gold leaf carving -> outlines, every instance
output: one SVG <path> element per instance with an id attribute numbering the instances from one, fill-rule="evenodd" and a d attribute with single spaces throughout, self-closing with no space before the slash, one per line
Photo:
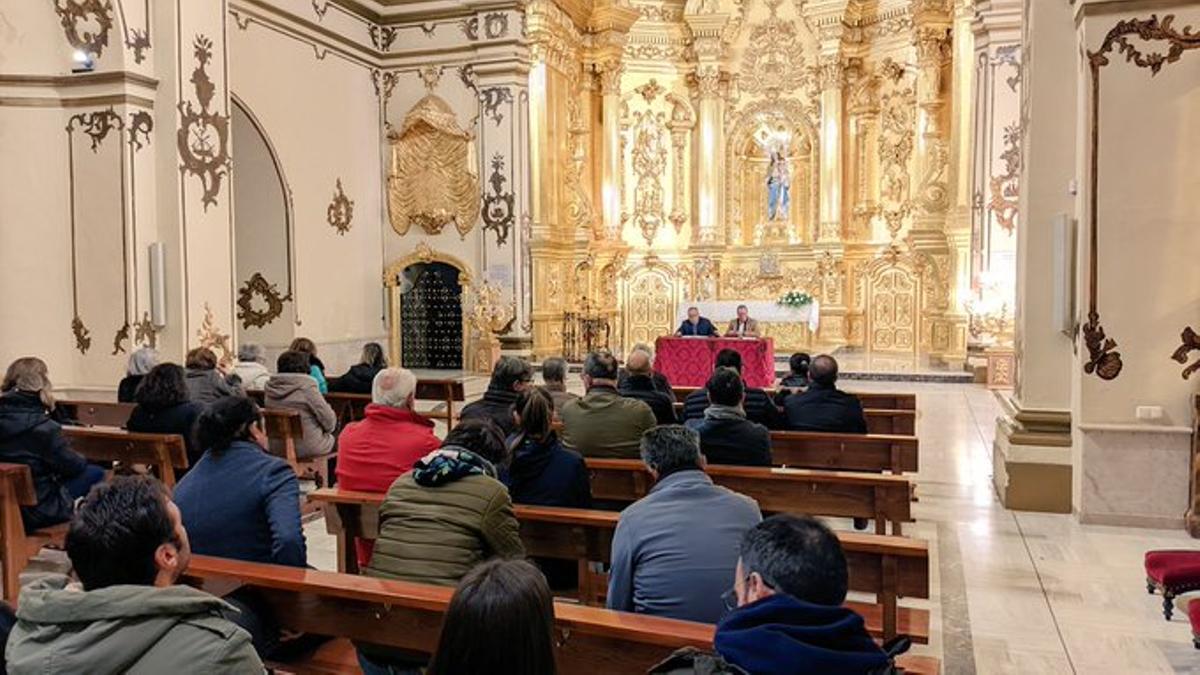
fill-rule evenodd
<path id="1" fill-rule="evenodd" d="M 201 326 L 197 333 L 199 346 L 208 348 L 219 354 L 221 363 L 227 365 L 232 364 L 234 357 L 230 342 L 230 336 L 221 332 L 216 323 L 214 314 L 209 303 L 205 302 L 203 306 L 204 310 L 204 318 Z"/>
<path id="2" fill-rule="evenodd" d="M 354 201 L 349 199 L 344 192 L 341 181 L 339 177 L 336 181 L 336 190 L 332 200 L 327 209 L 327 223 L 337 231 L 339 235 L 343 235 L 350 230 L 353 216 Z"/>
<path id="3" fill-rule="evenodd" d="M 392 165 L 388 180 L 389 220 L 398 234 L 405 235 L 414 224 L 428 234 L 435 235 L 452 222 L 462 238 L 474 227 L 480 201 L 480 186 L 473 157 L 472 137 L 459 126 L 452 110 L 444 100 L 431 93 L 420 100 L 407 114 L 399 131 L 389 133 L 392 149 Z"/>

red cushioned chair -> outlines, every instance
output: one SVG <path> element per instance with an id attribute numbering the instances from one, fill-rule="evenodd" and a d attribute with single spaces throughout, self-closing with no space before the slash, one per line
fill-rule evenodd
<path id="1" fill-rule="evenodd" d="M 1145 552 L 1145 567 L 1147 583 L 1147 590 L 1151 595 L 1157 590 L 1163 594 L 1163 614 L 1166 620 L 1170 620 L 1173 612 L 1173 599 L 1180 594 L 1200 589 L 1200 550 L 1157 550 Z"/>
<path id="2" fill-rule="evenodd" d="M 1200 597 L 1189 601 L 1187 608 L 1189 618 L 1193 635 L 1193 644 L 1196 649 L 1200 649 Z"/>

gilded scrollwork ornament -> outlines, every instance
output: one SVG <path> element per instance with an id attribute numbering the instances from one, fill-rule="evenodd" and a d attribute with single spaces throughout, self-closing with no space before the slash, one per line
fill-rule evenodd
<path id="1" fill-rule="evenodd" d="M 505 183 L 509 181 L 504 174 L 505 170 L 505 160 L 502 154 L 497 151 L 490 162 L 492 171 L 488 179 L 490 191 L 484 195 L 480 214 L 483 222 L 482 230 L 495 232 L 498 246 L 506 245 L 514 221 L 514 207 L 515 195 L 510 191 L 505 191 Z"/>
<path id="2" fill-rule="evenodd" d="M 398 32 L 396 27 L 392 26 L 384 26 L 374 23 L 369 26 L 368 31 L 370 38 L 375 49 L 386 52 L 389 51 L 397 36 Z"/>
<path id="3" fill-rule="evenodd" d="M 109 45 L 109 35 L 114 23 L 112 0 L 54 0 L 54 8 L 69 43 L 73 48 L 98 57 L 102 55 L 103 49 Z"/>
<path id="4" fill-rule="evenodd" d="M 1098 212 L 1101 88 L 1101 70 L 1110 63 L 1109 55 L 1115 51 L 1124 57 L 1125 61 L 1156 75 L 1164 66 L 1178 61 L 1185 51 L 1200 49 L 1200 34 L 1188 26 L 1179 31 L 1173 27 L 1175 15 L 1166 15 L 1161 20 L 1154 13 L 1147 19 L 1134 18 L 1120 21 L 1108 32 L 1098 49 L 1087 53 L 1092 88 L 1090 130 L 1091 139 L 1089 212 L 1090 216 L 1089 306 L 1088 321 L 1082 328 L 1083 339 L 1089 353 L 1089 359 L 1084 365 L 1084 373 L 1097 375 L 1104 380 L 1114 380 L 1123 369 L 1119 352 L 1114 351 L 1117 343 L 1101 327 L 1098 307 L 1099 265 L 1098 230 L 1100 217 Z M 1140 48 L 1131 38 L 1150 44 L 1165 43 L 1165 52 Z M 1187 346 L 1187 332 L 1185 330 L 1182 348 Z"/>
<path id="5" fill-rule="evenodd" d="M 797 22 L 780 19 L 777 11 L 783 0 L 764 0 L 770 12 L 766 20 L 751 27 L 749 39 L 754 48 L 747 51 L 743 59 L 739 83 L 740 89 L 746 93 L 774 99 L 793 92 L 808 89 L 811 84 L 803 43 L 797 29 Z"/>
<path id="6" fill-rule="evenodd" d="M 336 230 L 339 235 L 344 235 L 350 230 L 354 212 L 354 201 L 349 199 L 343 189 L 342 182 L 339 177 L 336 181 L 336 188 L 331 202 L 327 208 L 327 223 Z"/>
<path id="7" fill-rule="evenodd" d="M 634 193 L 633 220 L 638 226 L 647 244 L 652 244 L 664 219 L 664 197 L 662 185 L 662 176 L 665 171 L 668 157 L 664 114 L 647 111 L 634 112 L 632 159 L 632 168 L 637 177 Z"/>
<path id="8" fill-rule="evenodd" d="M 495 87 L 490 87 L 479 90 L 479 99 L 483 115 L 490 118 L 498 127 L 503 120 L 503 112 L 499 109 L 503 103 L 510 103 L 513 101 L 512 92 L 508 87 L 497 86 Z"/>
<path id="9" fill-rule="evenodd" d="M 239 290 L 237 302 L 238 310 L 237 318 L 241 320 L 244 329 L 254 328 L 262 328 L 271 323 L 283 313 L 285 302 L 291 299 L 290 295 L 285 296 L 281 294 L 276 285 L 271 283 L 259 272 L 255 272 L 243 285 Z M 260 298 L 266 307 L 260 310 L 255 307 L 255 297 Z"/>
<path id="10" fill-rule="evenodd" d="M 105 139 L 112 130 L 122 130 L 125 126 L 123 119 L 111 107 L 87 113 L 79 113 L 70 117 L 66 128 L 69 134 L 78 128 L 90 138 L 90 147 L 93 152 L 98 152 L 99 148 Z"/>
<path id="11" fill-rule="evenodd" d="M 124 35 L 124 41 L 125 47 L 133 52 L 134 62 L 138 64 L 142 63 L 146 57 L 145 51 L 151 47 L 150 35 L 151 31 L 151 16 L 149 0 L 144 0 L 143 16 L 144 20 L 144 27 L 140 28 L 132 27 L 130 22 L 126 20 L 123 3 L 118 4 Z"/>
<path id="12" fill-rule="evenodd" d="M 135 343 L 153 348 L 157 347 L 158 334 L 161 330 L 154 325 L 149 316 L 149 312 L 144 312 L 142 319 L 133 325 Z"/>
<path id="13" fill-rule="evenodd" d="M 154 127 L 153 117 L 148 111 L 142 110 L 138 110 L 130 113 L 130 119 L 127 126 L 128 132 L 128 142 L 135 151 L 149 145 Z"/>
<path id="14" fill-rule="evenodd" d="M 191 101 L 179 101 L 180 126 L 177 131 L 177 145 L 183 171 L 199 178 L 203 189 L 201 200 L 205 209 L 216 204 L 222 181 L 228 174 L 231 161 L 229 153 L 230 116 L 213 108 L 216 87 L 206 70 L 213 57 L 213 42 L 204 35 L 198 35 L 195 40 L 193 53 L 197 64 L 190 77 L 198 107 Z"/>
<path id="15" fill-rule="evenodd" d="M 90 332 L 79 315 L 77 313 L 73 318 L 71 324 L 72 332 L 75 338 L 76 348 L 82 354 L 86 354 L 91 346 L 91 341 Z"/>
<path id="16" fill-rule="evenodd" d="M 1200 351 L 1200 336 L 1194 331 L 1192 327 L 1186 326 L 1181 334 L 1181 343 L 1171 356 L 1172 359 L 1181 364 L 1187 364 L 1188 354 L 1193 351 Z M 1182 378 L 1186 380 L 1194 373 L 1200 369 L 1200 358 L 1197 361 L 1185 367 L 1181 374 Z"/>
<path id="17" fill-rule="evenodd" d="M 217 324 L 214 313 L 209 303 L 203 303 L 204 315 L 201 326 L 197 331 L 198 345 L 212 350 L 219 355 L 219 362 L 225 365 L 231 365 L 234 360 L 234 354 L 231 345 L 231 339 L 229 335 L 221 332 Z"/>
<path id="18" fill-rule="evenodd" d="M 123 343 L 129 340 L 131 325 L 126 321 L 117 331 L 114 337 L 113 344 L 113 350 L 110 354 L 114 356 L 120 353 L 126 353 Z"/>
<path id="19" fill-rule="evenodd" d="M 990 198 L 986 207 L 995 216 L 997 224 L 1010 234 L 1014 232 L 1019 210 L 1019 177 L 1021 166 L 1021 153 L 1020 149 L 1021 127 L 1017 121 L 1005 127 L 1003 137 L 1005 150 L 999 155 L 1005 166 L 1004 174 L 990 177 L 989 184 Z"/>

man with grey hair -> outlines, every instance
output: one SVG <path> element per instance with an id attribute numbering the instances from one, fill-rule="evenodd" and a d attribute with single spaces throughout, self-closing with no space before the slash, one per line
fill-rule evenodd
<path id="1" fill-rule="evenodd" d="M 513 357 L 503 356 L 495 364 L 488 387 L 481 399 L 464 407 L 461 412 L 461 421 L 476 418 L 487 418 L 494 422 L 508 436 L 514 432 L 514 420 L 512 414 L 512 408 L 519 394 L 529 386 L 533 376 L 532 366 L 525 360 Z"/>
<path id="2" fill-rule="evenodd" d="M 560 357 L 546 358 L 542 363 L 542 374 L 544 382 L 544 388 L 552 397 L 556 413 L 561 411 L 566 402 L 580 398 L 577 395 L 566 390 L 565 379 L 568 368 L 566 360 Z"/>
<path id="3" fill-rule="evenodd" d="M 607 598 L 608 608 L 715 624 L 725 612 L 722 596 L 737 565 L 739 545 L 744 533 L 762 520 L 759 507 L 752 499 L 714 484 L 704 471 L 705 463 L 696 432 L 679 425 L 662 425 L 645 432 L 640 443 L 641 458 L 657 482 L 646 496 L 622 511 L 613 539 L 611 572 Z"/>
<path id="4" fill-rule="evenodd" d="M 263 390 L 271 374 L 265 366 L 265 353 L 263 347 L 256 343 L 244 343 L 239 346 L 238 353 L 238 362 L 234 367 L 233 374 L 239 378 L 244 390 Z"/>
<path id="5" fill-rule="evenodd" d="M 650 376 L 656 390 L 665 394 L 671 398 L 673 403 L 676 399 L 674 391 L 667 377 L 653 368 L 655 357 L 654 349 L 646 343 L 636 343 L 630 349 L 626 359 L 626 366 L 635 353 L 641 352 L 647 356 L 650 364 Z M 618 382 L 618 389 L 625 389 L 629 373 L 628 366 L 620 370 Z"/>
<path id="6" fill-rule="evenodd" d="M 410 370 L 392 367 L 377 372 L 372 384 L 372 403 L 366 406 L 364 419 L 347 425 L 340 433 L 336 471 L 340 488 L 384 494 L 400 475 L 409 471 L 416 462 L 440 446 L 440 440 L 433 434 L 434 423 L 413 410 L 417 377 Z M 360 567 L 368 564 L 372 551 L 372 542 L 359 540 L 356 544 Z"/>
<path id="7" fill-rule="evenodd" d="M 563 444 L 587 457 L 626 458 L 636 458 L 642 433 L 657 424 L 654 413 L 645 403 L 621 396 L 617 389 L 617 365 L 615 357 L 609 352 L 592 352 L 585 360 L 582 377 L 587 393 L 583 398 L 566 403 L 560 413 L 563 424 Z"/>

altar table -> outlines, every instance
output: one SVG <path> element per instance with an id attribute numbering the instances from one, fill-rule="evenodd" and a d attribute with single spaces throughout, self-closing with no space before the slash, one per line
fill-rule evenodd
<path id="1" fill-rule="evenodd" d="M 687 309 L 693 306 L 697 307 L 703 317 L 710 319 L 722 334 L 728 326 L 728 322 L 736 317 L 736 308 L 740 305 L 747 306 L 749 316 L 761 322 L 776 323 L 806 323 L 813 334 L 817 332 L 819 325 L 819 302 L 814 299 L 811 304 L 798 307 L 782 306 L 773 301 L 703 301 L 682 303 L 677 307 L 676 327 L 687 317 Z"/>
<path id="2" fill-rule="evenodd" d="M 717 353 L 724 349 L 733 349 L 741 354 L 743 362 L 743 377 L 748 386 L 762 388 L 773 386 L 775 381 L 774 352 L 773 338 L 681 338 L 665 336 L 657 338 L 656 345 L 655 369 L 666 377 L 672 386 L 703 387 L 712 373 Z"/>

